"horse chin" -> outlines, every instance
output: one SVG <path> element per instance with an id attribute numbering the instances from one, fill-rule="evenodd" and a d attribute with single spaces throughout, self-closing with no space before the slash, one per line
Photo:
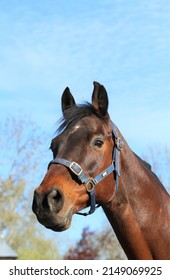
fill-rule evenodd
<path id="1" fill-rule="evenodd" d="M 71 225 L 72 217 L 72 208 L 66 216 L 60 216 L 56 214 L 46 215 L 42 217 L 40 214 L 37 218 L 39 222 L 47 228 L 53 230 L 51 231 L 59 232 L 67 230 Z"/>
<path id="2" fill-rule="evenodd" d="M 57 232 L 61 232 L 66 230 L 70 228 L 71 224 L 71 221 L 66 221 L 64 224 L 64 222 L 60 224 L 55 224 L 48 226 L 44 226 L 47 228 L 52 230 L 53 231 Z"/>

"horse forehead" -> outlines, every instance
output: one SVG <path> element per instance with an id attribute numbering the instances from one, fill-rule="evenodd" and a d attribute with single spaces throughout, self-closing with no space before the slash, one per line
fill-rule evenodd
<path id="1" fill-rule="evenodd" d="M 84 117 L 86 118 L 81 119 L 76 123 L 71 126 L 66 128 L 60 136 L 60 138 L 64 137 L 66 139 L 72 137 L 72 139 L 76 138 L 76 137 L 84 139 L 83 138 L 90 135 L 100 134 L 104 134 L 103 135 L 107 133 L 107 127 L 105 123 L 99 119 L 94 117 Z"/>
<path id="2" fill-rule="evenodd" d="M 96 133 L 99 131 L 101 132 L 106 130 L 106 126 L 104 122 L 96 117 L 86 117 L 82 119 L 73 127 L 73 131 L 77 131 L 79 128 L 79 130 L 83 129 L 87 129 L 87 131 L 90 131 Z"/>
<path id="3" fill-rule="evenodd" d="M 75 124 L 75 127 L 74 125 L 70 132 L 71 133 L 73 133 L 77 131 L 81 128 L 81 125 L 79 124 Z"/>
<path id="4" fill-rule="evenodd" d="M 65 135 L 65 137 L 70 139 L 79 138 L 83 138 L 87 135 L 95 133 L 94 132 L 94 128 L 91 127 L 91 125 L 87 125 L 84 123 L 85 124 L 79 123 L 69 128 L 69 130 L 66 130 L 63 136 Z"/>

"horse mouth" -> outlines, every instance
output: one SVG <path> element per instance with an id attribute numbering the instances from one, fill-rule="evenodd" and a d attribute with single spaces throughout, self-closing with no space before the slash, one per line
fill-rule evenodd
<path id="1" fill-rule="evenodd" d="M 52 214 L 50 215 L 46 213 L 39 213 L 37 216 L 38 221 L 47 228 L 53 230 L 51 231 L 59 232 L 67 230 L 71 225 L 72 217 L 73 212 L 71 208 L 69 212 L 66 216 L 60 216 L 56 214 Z"/>
<path id="2" fill-rule="evenodd" d="M 47 225 L 44 224 L 45 227 L 52 230 L 52 231 L 59 232 L 65 231 L 65 230 L 69 229 L 70 225 L 71 227 L 71 222 L 69 219 L 67 220 L 62 223 L 58 224 L 59 223 L 55 224 Z"/>

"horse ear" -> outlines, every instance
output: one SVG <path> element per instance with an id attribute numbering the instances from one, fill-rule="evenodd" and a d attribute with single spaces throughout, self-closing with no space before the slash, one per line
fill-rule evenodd
<path id="1" fill-rule="evenodd" d="M 107 114 L 108 106 L 108 96 L 106 90 L 103 85 L 101 85 L 97 82 L 92 83 L 94 84 L 94 89 L 92 95 L 92 104 L 98 112 L 99 111 L 102 115 L 106 115 Z"/>
<path id="2" fill-rule="evenodd" d="M 72 107 L 76 106 L 76 104 L 74 98 L 71 93 L 69 88 L 67 86 L 63 93 L 62 98 L 62 110 L 63 114 L 64 114 L 66 110 Z"/>

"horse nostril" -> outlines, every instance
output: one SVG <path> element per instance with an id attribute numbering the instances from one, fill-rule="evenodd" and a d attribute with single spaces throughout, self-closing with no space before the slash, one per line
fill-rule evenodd
<path id="1" fill-rule="evenodd" d="M 38 213 L 38 206 L 40 205 L 40 201 L 36 191 L 35 189 L 34 193 L 32 207 L 33 212 L 36 214 Z"/>
<path id="2" fill-rule="evenodd" d="M 60 211 L 63 206 L 63 196 L 60 190 L 56 189 L 54 189 L 47 195 L 46 199 L 45 197 L 43 203 L 44 208 L 49 208 L 51 212 L 56 212 L 56 213 Z"/>

